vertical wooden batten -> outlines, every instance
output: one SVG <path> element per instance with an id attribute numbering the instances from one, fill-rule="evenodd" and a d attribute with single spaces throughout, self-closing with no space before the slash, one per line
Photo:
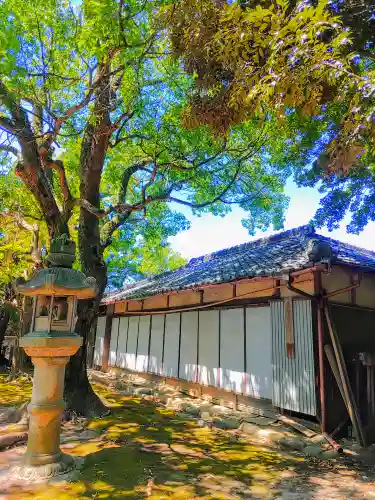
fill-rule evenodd
<path id="1" fill-rule="evenodd" d="M 293 309 L 293 301 L 292 297 L 286 297 L 284 300 L 285 308 L 284 312 L 285 316 L 286 343 L 287 354 L 288 358 L 295 358 L 295 349 L 294 332 Z"/>
<path id="2" fill-rule="evenodd" d="M 318 344 L 318 368 L 319 376 L 318 381 L 320 409 L 320 419 L 321 431 L 322 433 L 326 432 L 326 413 L 325 390 L 325 379 L 324 356 L 324 338 L 323 315 L 324 304 L 322 298 L 323 293 L 322 286 L 322 280 L 321 271 L 314 272 L 314 289 L 315 295 L 318 299 L 316 305 Z"/>
<path id="3" fill-rule="evenodd" d="M 110 344 L 111 338 L 112 323 L 114 312 L 114 308 L 115 310 L 114 304 L 109 304 L 107 307 L 106 321 L 105 326 L 104 338 L 103 343 L 102 366 L 103 371 L 108 371 L 109 361 Z"/>

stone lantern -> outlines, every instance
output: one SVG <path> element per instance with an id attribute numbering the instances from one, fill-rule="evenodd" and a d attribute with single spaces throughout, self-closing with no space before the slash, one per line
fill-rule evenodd
<path id="1" fill-rule="evenodd" d="M 73 458 L 60 452 L 60 439 L 61 417 L 64 408 L 63 397 L 65 367 L 72 355 L 76 353 L 82 343 L 82 338 L 74 333 L 76 318 L 77 300 L 96 297 L 96 283 L 94 278 L 88 278 L 81 272 L 71 268 L 75 258 L 75 244 L 64 235 L 52 241 L 50 254 L 47 259 L 49 267 L 40 270 L 28 281 L 20 279 L 14 284 L 18 293 L 33 297 L 33 312 L 30 332 L 20 339 L 19 343 L 31 358 L 34 365 L 32 399 L 28 409 L 30 418 L 27 449 L 20 466 L 13 467 L 12 476 L 21 479 L 44 479 L 71 471 L 74 467 Z"/>

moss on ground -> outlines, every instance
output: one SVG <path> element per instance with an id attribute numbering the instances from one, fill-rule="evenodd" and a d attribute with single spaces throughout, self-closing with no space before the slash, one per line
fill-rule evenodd
<path id="1" fill-rule="evenodd" d="M 284 469 L 293 468 L 301 459 L 283 456 L 266 448 L 255 446 L 245 441 L 238 441 L 227 433 L 200 427 L 195 421 L 186 419 L 165 408 L 132 396 L 122 396 L 96 384 L 95 389 L 111 408 L 113 412 L 108 417 L 86 421 L 87 428 L 98 432 L 98 437 L 87 441 L 77 441 L 62 446 L 62 450 L 75 456 L 85 456 L 85 464 L 77 481 L 45 486 L 33 491 L 14 491 L 7 500 L 50 500 L 89 499 L 186 499 L 216 500 L 227 498 L 272 498 L 272 488 L 276 486 Z M 8 389 L 1 378 L 0 397 L 7 404 L 21 403 L 30 393 L 30 386 L 22 381 L 22 390 Z"/>
<path id="2" fill-rule="evenodd" d="M 4 374 L 0 374 L 0 406 L 5 407 L 15 406 L 19 406 L 25 402 L 31 399 L 32 386 L 29 380 L 25 377 L 20 377 L 16 379 L 9 382 L 7 381 L 8 375 Z"/>

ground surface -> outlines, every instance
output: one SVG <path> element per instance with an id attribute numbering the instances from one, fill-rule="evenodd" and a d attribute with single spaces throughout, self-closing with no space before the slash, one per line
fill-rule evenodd
<path id="1" fill-rule="evenodd" d="M 85 464 L 77 481 L 51 485 L 19 491 L 0 491 L 0 500 L 136 499 L 193 499 L 208 500 L 253 498 L 257 499 L 310 500 L 375 498 L 375 474 L 371 468 L 337 461 L 332 463 L 303 458 L 297 455 L 279 452 L 246 438 L 237 438 L 232 432 L 202 428 L 193 419 L 184 418 L 165 408 L 132 396 L 124 396 L 97 385 L 96 389 L 112 409 L 112 414 L 106 418 L 64 425 L 62 450 L 73 455 L 85 457 Z M 4 377 L 0 377 L 0 405 L 18 405 L 30 398 L 30 385 L 27 381 L 4 383 Z M 0 467 L 7 467 L 23 453 L 24 447 L 17 447 L 0 453 Z"/>

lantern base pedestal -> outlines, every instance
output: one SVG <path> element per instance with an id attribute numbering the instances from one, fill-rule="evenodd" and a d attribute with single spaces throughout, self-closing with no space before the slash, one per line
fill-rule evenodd
<path id="1" fill-rule="evenodd" d="M 13 465 L 0 473 L 0 489 L 5 491 L 7 490 L 25 487 L 29 490 L 34 488 L 40 488 L 40 484 L 59 484 L 60 482 L 63 484 L 67 481 L 74 481 L 79 479 L 79 474 L 84 462 L 84 457 L 74 457 L 61 453 L 59 461 L 54 463 L 36 466 L 32 466 L 25 464 L 21 454 L 18 461 L 13 461 Z"/>
<path id="2" fill-rule="evenodd" d="M 82 459 L 75 459 L 77 458 L 61 453 L 57 460 L 51 463 L 47 463 L 43 465 L 30 465 L 23 463 L 19 465 L 12 467 L 8 473 L 9 481 L 44 482 L 53 478 L 67 474 L 80 469 L 82 465 Z M 66 479 L 65 477 L 60 479 Z"/>
<path id="3" fill-rule="evenodd" d="M 82 338 L 73 334 L 68 335 L 49 334 L 48 337 L 32 332 L 20 339 L 20 345 L 31 358 L 34 365 L 33 390 L 31 402 L 28 406 L 29 424 L 27 449 L 19 465 L 15 465 L 8 473 L 10 481 L 44 482 L 50 479 L 69 474 L 77 468 L 77 463 L 74 458 L 61 452 L 60 447 L 61 416 L 64 406 L 63 395 L 65 367 L 70 357 L 77 351 L 82 344 Z"/>

